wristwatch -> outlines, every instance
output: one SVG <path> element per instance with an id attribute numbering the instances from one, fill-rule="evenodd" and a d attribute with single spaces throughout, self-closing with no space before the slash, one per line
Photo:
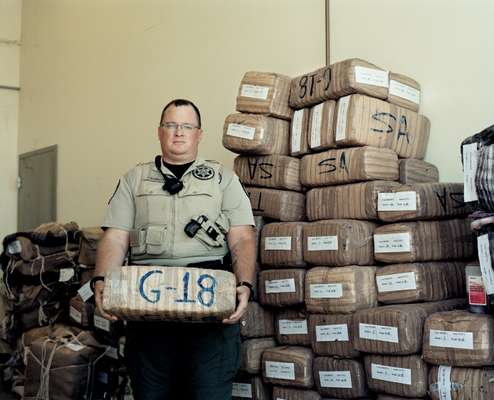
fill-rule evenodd
<path id="1" fill-rule="evenodd" d="M 237 283 L 236 287 L 239 287 L 244 286 L 249 288 L 250 290 L 250 292 L 249 301 L 253 300 L 254 291 L 253 286 L 250 282 L 245 281 L 241 281 Z"/>

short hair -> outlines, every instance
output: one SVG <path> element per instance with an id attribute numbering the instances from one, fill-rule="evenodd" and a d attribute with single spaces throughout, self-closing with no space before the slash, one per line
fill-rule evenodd
<path id="1" fill-rule="evenodd" d="M 164 115 L 167 109 L 171 107 L 172 106 L 178 107 L 187 106 L 191 106 L 194 110 L 196 114 L 198 121 L 198 127 L 201 128 L 201 117 L 200 112 L 197 106 L 192 102 L 188 100 L 184 99 L 174 99 L 167 104 L 162 111 L 161 116 L 159 123 L 159 125 L 161 125 L 163 121 Z"/>

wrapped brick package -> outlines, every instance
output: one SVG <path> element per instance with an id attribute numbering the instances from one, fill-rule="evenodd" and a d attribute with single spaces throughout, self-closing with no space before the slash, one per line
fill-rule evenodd
<path id="1" fill-rule="evenodd" d="M 262 155 L 279 154 L 286 155 L 290 153 L 290 143 L 289 134 L 290 122 L 261 115 L 236 113 L 228 115 L 225 121 L 223 131 L 223 146 L 228 149 L 236 153 L 255 155 Z"/>
<path id="2" fill-rule="evenodd" d="M 329 93 L 331 77 L 331 66 L 327 66 L 316 70 L 293 79 L 292 78 L 289 103 L 292 108 L 297 109 L 314 105 L 322 102 L 330 98 Z"/>
<path id="3" fill-rule="evenodd" d="M 239 177 L 241 182 L 246 185 L 266 187 L 297 191 L 301 191 L 302 187 L 300 181 L 300 160 L 294 157 L 279 155 L 273 155 L 269 156 L 261 156 L 257 157 L 251 156 L 239 156 L 234 159 L 234 171 Z"/>
<path id="4" fill-rule="evenodd" d="M 277 269 L 275 270 L 268 270 L 260 272 L 259 281 L 259 299 L 261 304 L 265 305 L 278 307 L 298 305 L 304 303 L 304 283 L 306 271 L 303 269 Z"/>
<path id="5" fill-rule="evenodd" d="M 183 267 L 125 266 L 109 270 L 105 277 L 105 289 L 103 295 L 103 309 L 122 319 L 131 320 L 165 320 L 220 321 L 234 312 L 236 303 L 236 279 L 233 273 L 225 271 Z M 168 286 L 176 290 L 167 290 Z"/>
<path id="6" fill-rule="evenodd" d="M 494 354 L 492 350 L 494 346 L 494 317 L 486 314 L 473 314 L 466 311 L 440 312 L 430 315 L 425 322 L 423 341 L 423 359 L 432 364 L 471 367 L 494 365 Z"/>
<path id="7" fill-rule="evenodd" d="M 263 114 L 272 116 L 278 118 L 291 120 L 293 111 L 289 106 L 289 102 L 291 78 L 277 73 L 271 73 L 248 71 L 244 76 L 241 81 L 236 103 L 236 110 L 240 112 L 247 113 Z"/>
<path id="8" fill-rule="evenodd" d="M 307 216 L 310 221 L 328 219 L 336 219 L 347 218 L 352 219 L 377 220 L 377 200 L 379 191 L 388 191 L 392 188 L 401 186 L 399 182 L 379 181 L 371 181 L 367 182 L 317 188 L 309 190 L 306 195 L 307 201 Z"/>
<path id="9" fill-rule="evenodd" d="M 428 315 L 436 312 L 447 311 L 461 307 L 466 303 L 462 298 L 437 302 L 384 306 L 371 309 L 358 311 L 354 316 L 354 332 L 355 348 L 360 351 L 368 353 L 399 355 L 408 355 L 417 353 L 421 351 L 424 322 Z"/>
<path id="10" fill-rule="evenodd" d="M 266 217 L 285 222 L 296 221 L 301 221 L 305 220 L 305 195 L 297 192 L 273 189 L 250 187 L 246 187 L 245 189 L 249 197 L 254 215 Z"/>
<path id="11" fill-rule="evenodd" d="M 246 338 L 252 338 L 272 336 L 275 334 L 274 323 L 274 317 L 271 311 L 263 307 L 257 303 L 252 301 L 248 303 L 247 310 L 240 320 L 241 335 Z"/>
<path id="12" fill-rule="evenodd" d="M 263 383 L 261 376 L 255 376 L 244 374 L 238 374 L 233 380 L 232 391 L 232 400 L 242 400 L 246 399 L 257 400 L 271 400 L 270 391 L 269 387 Z"/>
<path id="13" fill-rule="evenodd" d="M 376 392 L 407 397 L 422 397 L 426 396 L 428 387 L 428 370 L 427 365 L 419 355 L 401 356 L 368 355 L 364 357 L 365 370 L 368 384 L 370 389 Z"/>
<path id="14" fill-rule="evenodd" d="M 409 263 L 388 265 L 377 269 L 376 274 L 376 279 L 378 294 L 378 302 L 386 304 L 390 304 L 437 301 L 453 298 L 458 298 L 465 297 L 465 262 L 454 262 L 441 262 Z"/>
<path id="15" fill-rule="evenodd" d="M 294 111 L 293 117 L 291 122 L 290 137 L 290 155 L 294 157 L 300 156 L 306 154 L 310 152 L 308 142 L 308 129 L 310 112 L 310 108 L 305 108 L 298 110 Z"/>
<path id="16" fill-rule="evenodd" d="M 378 216 L 380 220 L 387 222 L 391 222 L 407 220 L 422 220 L 464 216 L 474 211 L 468 203 L 463 202 L 463 183 L 420 183 L 418 184 L 412 184 L 393 189 L 389 192 L 380 192 L 378 196 Z"/>
<path id="17" fill-rule="evenodd" d="M 261 359 L 263 351 L 269 348 L 273 348 L 277 346 L 276 341 L 272 338 L 256 338 L 243 341 L 241 347 L 241 364 L 240 369 L 250 374 L 258 374 L 262 372 L 262 368 Z"/>
<path id="18" fill-rule="evenodd" d="M 409 109 L 413 111 L 418 112 L 420 104 L 421 91 L 420 84 L 410 77 L 400 74 L 389 72 L 389 91 L 387 100 L 391 103 Z"/>
<path id="19" fill-rule="evenodd" d="M 336 102 L 333 100 L 329 100 L 314 106 L 310 109 L 310 113 L 308 131 L 308 142 L 309 146 L 312 151 L 319 151 L 321 150 L 335 147 L 334 132 L 334 121 Z"/>
<path id="20" fill-rule="evenodd" d="M 365 309 L 377 306 L 377 295 L 375 281 L 375 275 L 376 267 L 353 266 L 328 268 L 326 267 L 316 267 L 311 269 L 306 273 L 305 282 L 305 302 L 308 311 L 312 313 L 351 313 L 361 309 Z"/>
<path id="21" fill-rule="evenodd" d="M 371 265 L 374 263 L 373 246 L 373 234 L 377 225 L 371 222 L 345 219 L 339 220 L 325 220 L 314 222 L 307 224 L 303 227 L 304 260 L 309 263 L 315 265 L 342 266 L 355 264 L 356 265 Z"/>
<path id="22" fill-rule="evenodd" d="M 425 221 L 398 223 L 386 225 L 376 228 L 374 235 L 374 256 L 376 260 L 386 263 L 396 263 L 443 260 L 459 260 L 472 258 L 474 254 L 474 242 L 470 227 L 470 221 L 466 219 L 454 219 L 441 221 Z"/>
<path id="23" fill-rule="evenodd" d="M 424 159 L 430 135 L 430 120 L 425 116 L 398 106 L 399 121 L 397 134 L 394 135 L 391 147 L 398 155 L 401 158 L 409 158 Z"/>
<path id="24" fill-rule="evenodd" d="M 353 148 L 331 150 L 320 153 L 306 155 L 302 158 L 300 179 L 304 186 L 309 187 L 326 186 L 363 181 L 378 180 L 383 180 L 394 181 L 399 179 L 398 159 L 396 153 L 391 150 L 366 146 Z"/>
<path id="25" fill-rule="evenodd" d="M 425 161 L 416 159 L 399 159 L 399 167 L 400 175 L 399 182 L 405 184 L 424 183 L 428 183 L 439 182 L 439 173 L 438 168 L 434 165 Z"/>
<path id="26" fill-rule="evenodd" d="M 263 375 L 264 381 L 276 385 L 301 387 L 306 388 L 311 388 L 314 384 L 312 367 L 313 361 L 312 351 L 308 348 L 292 346 L 283 346 L 265 350 L 262 357 L 263 367 Z"/>
<path id="27" fill-rule="evenodd" d="M 94 309 L 95 307 L 93 303 L 83 301 L 79 294 L 73 297 L 70 301 L 69 310 L 69 316 L 71 321 L 75 323 L 84 328 L 88 328 L 92 325 Z"/>
<path id="28" fill-rule="evenodd" d="M 314 354 L 325 356 L 334 356 L 342 358 L 355 358 L 359 356 L 360 352 L 354 348 L 354 343 L 353 334 L 354 334 L 353 323 L 354 323 L 352 314 L 328 314 L 311 314 L 309 317 L 309 332 L 311 336 L 311 343 Z"/>
<path id="29" fill-rule="evenodd" d="M 81 236 L 80 249 L 78 261 L 80 264 L 89 265 L 96 265 L 96 255 L 97 245 L 99 241 L 103 235 L 103 230 L 97 226 L 93 228 L 83 228 L 81 231 Z"/>
<path id="30" fill-rule="evenodd" d="M 272 267 L 297 267 L 302 268 L 307 266 L 303 256 L 303 227 L 307 224 L 302 222 L 282 222 L 280 223 L 272 223 L 264 225 L 261 235 L 261 250 L 260 255 L 261 263 L 264 269 L 268 269 Z"/>
<path id="31" fill-rule="evenodd" d="M 486 368 L 456 368 L 449 366 L 431 366 L 429 373 L 429 395 L 432 400 L 441 400 L 445 399 L 458 400 L 490 400 L 494 398 L 494 370 Z"/>
<path id="32" fill-rule="evenodd" d="M 273 399 L 276 400 L 321 400 L 321 396 L 318 392 L 311 390 L 307 390 L 295 389 L 288 387 L 277 386 L 273 388 Z"/>
<path id="33" fill-rule="evenodd" d="M 298 345 L 308 347 L 310 347 L 311 343 L 308 326 L 308 314 L 304 311 L 284 309 L 277 313 L 275 318 L 276 338 L 279 343 L 285 345 Z"/>
<path id="34" fill-rule="evenodd" d="M 360 398 L 368 394 L 368 389 L 363 365 L 361 361 L 345 359 L 340 359 L 329 357 L 315 357 L 313 366 L 315 383 L 318 391 L 322 396 L 329 397 L 334 397 L 346 399 Z"/>

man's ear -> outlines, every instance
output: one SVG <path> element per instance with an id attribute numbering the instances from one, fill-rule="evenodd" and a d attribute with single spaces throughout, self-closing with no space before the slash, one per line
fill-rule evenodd
<path id="1" fill-rule="evenodd" d="M 202 140 L 203 136 L 203 131 L 204 130 L 200 129 L 198 131 L 198 142 L 200 142 Z"/>

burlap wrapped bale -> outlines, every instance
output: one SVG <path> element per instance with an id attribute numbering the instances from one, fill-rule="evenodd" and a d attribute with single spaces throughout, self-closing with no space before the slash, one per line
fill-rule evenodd
<path id="1" fill-rule="evenodd" d="M 269 117 L 262 115 L 236 113 L 228 115 L 225 121 L 223 131 L 223 146 L 228 149 L 236 153 L 255 155 L 262 155 L 279 154 L 286 155 L 290 153 L 290 146 L 289 131 L 290 125 L 288 121 Z"/>
<path id="2" fill-rule="evenodd" d="M 364 359 L 365 368 L 368 384 L 370 389 L 376 392 L 407 397 L 422 397 L 426 396 L 428 387 L 428 370 L 427 365 L 419 355 L 403 356 L 366 355 Z"/>
<path id="3" fill-rule="evenodd" d="M 492 350 L 494 346 L 494 317 L 490 315 L 474 314 L 464 311 L 459 310 L 447 312 L 440 312 L 430 315 L 425 322 L 423 341 L 423 358 L 431 364 L 470 367 L 477 367 L 489 365 L 494 365 L 494 354 Z"/>
<path id="4" fill-rule="evenodd" d="M 245 73 L 241 81 L 236 102 L 236 110 L 245 113 L 250 113 L 263 114 L 289 120 L 292 118 L 293 111 L 289 106 L 289 102 L 291 78 L 287 76 L 275 73 L 249 71 Z"/>
<path id="5" fill-rule="evenodd" d="M 308 131 L 308 140 L 309 148 L 313 151 L 319 151 L 325 149 L 336 147 L 334 136 L 334 123 L 336 103 L 334 100 L 329 100 L 314 106 L 310 109 L 310 113 Z"/>
<path id="6" fill-rule="evenodd" d="M 304 252 L 303 257 L 306 262 L 315 265 L 342 266 L 355 264 L 356 265 L 371 265 L 374 263 L 373 246 L 373 233 L 377 226 L 373 222 L 344 219 L 338 220 L 325 220 L 309 223 L 303 227 L 303 234 Z"/>
<path id="7" fill-rule="evenodd" d="M 78 261 L 80 264 L 89 265 L 96 265 L 96 252 L 98 243 L 101 239 L 103 235 L 103 230 L 97 226 L 92 228 L 84 228 L 81 230 L 81 234 L 80 249 Z"/>
<path id="8" fill-rule="evenodd" d="M 368 395 L 368 389 L 363 365 L 361 361 L 345 359 L 339 359 L 331 357 L 315 357 L 313 366 L 314 372 L 314 378 L 318 391 L 322 396 L 329 397 L 334 397 L 346 399 L 359 398 Z"/>
<path id="9" fill-rule="evenodd" d="M 300 161 L 298 158 L 280 155 L 273 155 L 269 156 L 261 156 L 257 157 L 251 156 L 239 156 L 234 159 L 234 169 L 243 184 L 248 185 L 297 191 L 301 191 L 302 187 L 300 181 Z"/>
<path id="10" fill-rule="evenodd" d="M 350 314 L 311 314 L 309 317 L 309 332 L 311 336 L 311 345 L 315 355 L 334 356 L 344 358 L 357 358 L 361 354 L 354 346 L 354 341 L 353 316 Z"/>
<path id="11" fill-rule="evenodd" d="M 308 311 L 312 313 L 352 313 L 358 310 L 365 309 L 377 306 L 377 294 L 375 282 L 375 275 L 376 267 L 364 266 L 348 266 L 346 267 L 337 267 L 333 268 L 321 267 L 312 268 L 306 273 L 305 282 L 305 302 Z"/>
<path id="12" fill-rule="evenodd" d="M 259 302 L 264 305 L 280 307 L 281 306 L 292 306 L 304 303 L 304 282 L 306 270 L 302 269 L 277 269 L 275 270 L 268 270 L 260 272 L 259 287 Z"/>
<path id="13" fill-rule="evenodd" d="M 306 348 L 294 346 L 283 346 L 265 350 L 262 357 L 263 367 L 263 375 L 264 381 L 276 385 L 300 387 L 307 388 L 311 388 L 314 382 L 312 370 L 313 358 L 312 351 Z"/>
<path id="14" fill-rule="evenodd" d="M 279 343 L 285 345 L 297 345 L 310 347 L 311 341 L 308 325 L 308 313 L 302 310 L 285 309 L 276 313 L 275 320 L 276 338 Z"/>
<path id="15" fill-rule="evenodd" d="M 424 323 L 427 316 L 435 312 L 452 310 L 465 305 L 465 300 L 454 299 L 436 302 L 385 306 L 371 309 L 358 311 L 354 316 L 354 332 L 355 348 L 360 351 L 368 353 L 400 355 L 408 355 L 420 352 L 422 345 L 422 339 Z"/>
<path id="16" fill-rule="evenodd" d="M 380 220 L 387 222 L 391 222 L 407 220 L 421 220 L 458 217 L 467 215 L 474 211 L 470 204 L 463 202 L 463 183 L 417 183 L 395 188 L 388 192 L 381 192 L 378 196 L 378 216 Z"/>
<path id="17" fill-rule="evenodd" d="M 420 84 L 412 78 L 398 73 L 390 72 L 389 75 L 389 91 L 387 99 L 390 103 L 418 112 L 420 104 L 421 92 Z"/>
<path id="18" fill-rule="evenodd" d="M 376 274 L 376 279 L 378 294 L 378 301 L 385 304 L 410 303 L 424 301 L 437 301 L 452 298 L 459 298 L 465 296 L 465 262 L 456 262 L 441 262 L 411 263 L 388 265 L 377 269 Z"/>
<path id="19" fill-rule="evenodd" d="M 232 272 L 183 267 L 127 266 L 109 270 L 105 277 L 105 289 L 103 295 L 103 309 L 122 319 L 131 320 L 166 320 L 219 321 L 231 315 L 235 311 L 236 293 L 236 279 Z"/>
<path id="20" fill-rule="evenodd" d="M 311 390 L 305 390 L 295 389 L 287 387 L 281 387 L 275 386 L 273 389 L 273 399 L 276 400 L 321 400 L 321 396 L 318 392 Z"/>
<path id="21" fill-rule="evenodd" d="M 399 182 L 377 181 L 369 181 L 371 182 L 358 183 L 310 189 L 307 193 L 307 216 L 310 221 L 328 219 L 336 219 L 347 218 L 352 219 L 377 220 L 377 199 L 379 191 L 387 191 L 394 187 L 400 187 Z"/>
<path id="22" fill-rule="evenodd" d="M 232 390 L 232 400 L 242 400 L 246 399 L 259 400 L 271 400 L 270 391 L 269 387 L 263 383 L 261 376 L 253 376 L 245 374 L 239 374 L 233 379 Z"/>
<path id="23" fill-rule="evenodd" d="M 373 64 L 361 59 L 353 58 L 331 64 L 331 78 L 329 92 L 329 98 L 338 98 L 355 93 L 360 93 L 379 98 L 384 99 L 388 98 L 389 76 L 388 72 Z"/>
<path id="24" fill-rule="evenodd" d="M 400 175 L 399 182 L 405 184 L 424 183 L 439 182 L 439 173 L 438 168 L 434 165 L 425 161 L 416 159 L 399 159 L 399 165 Z"/>
<path id="25" fill-rule="evenodd" d="M 441 400 L 445 399 L 458 400 L 490 400 L 494 398 L 494 370 L 486 368 L 454 368 L 446 366 L 431 366 L 429 373 L 429 395 L 432 400 Z"/>
<path id="26" fill-rule="evenodd" d="M 75 323 L 84 328 L 89 328 L 92 324 L 94 311 L 95 307 L 92 303 L 83 301 L 79 294 L 70 299 L 69 308 L 69 315 L 71 322 Z"/>
<path id="27" fill-rule="evenodd" d="M 290 191 L 262 188 L 247 187 L 245 189 L 249 197 L 254 215 L 258 215 L 285 222 L 294 221 L 301 221 L 305 220 L 305 195 L 301 193 Z"/>
<path id="28" fill-rule="evenodd" d="M 280 223 L 274 223 L 266 224 L 263 229 L 261 235 L 261 248 L 260 257 L 263 268 L 267 269 L 271 267 L 306 267 L 306 262 L 304 261 L 303 240 L 303 229 L 306 223 L 300 222 L 282 222 Z"/>
<path id="29" fill-rule="evenodd" d="M 291 84 L 289 104 L 293 108 L 298 109 L 320 103 L 329 98 L 329 93 L 331 77 L 331 66 L 325 66 L 327 67 L 320 68 L 307 74 L 302 75 L 292 79 Z"/>
<path id="30" fill-rule="evenodd" d="M 395 181 L 399 179 L 398 159 L 396 153 L 391 150 L 366 146 L 354 148 L 331 150 L 320 153 L 307 155 L 302 158 L 300 179 L 302 184 L 307 187 L 313 187 L 333 185 L 362 181 L 379 180 Z"/>
<path id="31" fill-rule="evenodd" d="M 246 313 L 240 318 L 241 335 L 246 338 L 253 338 L 271 336 L 275 335 L 274 321 L 274 317 L 271 310 L 265 308 L 255 302 L 249 302 L 248 304 Z"/>
<path id="32" fill-rule="evenodd" d="M 422 221 L 390 224 L 376 228 L 374 235 L 374 256 L 376 260 L 386 263 L 395 263 L 442 260 L 459 260 L 472 258 L 474 251 L 474 242 L 470 227 L 470 222 L 466 219 L 453 219 L 441 221 Z"/>
<path id="33" fill-rule="evenodd" d="M 250 374 L 258 374 L 262 372 L 262 368 L 261 359 L 263 351 L 269 348 L 273 348 L 277 346 L 276 341 L 272 338 L 256 338 L 243 341 L 241 347 L 241 363 L 240 370 L 244 371 Z"/>
<path id="34" fill-rule="evenodd" d="M 303 155 L 309 153 L 308 134 L 309 119 L 310 113 L 310 109 L 308 108 L 298 110 L 294 111 L 293 117 L 291 122 L 290 137 L 291 144 L 290 147 L 290 155 L 295 157 Z"/>

